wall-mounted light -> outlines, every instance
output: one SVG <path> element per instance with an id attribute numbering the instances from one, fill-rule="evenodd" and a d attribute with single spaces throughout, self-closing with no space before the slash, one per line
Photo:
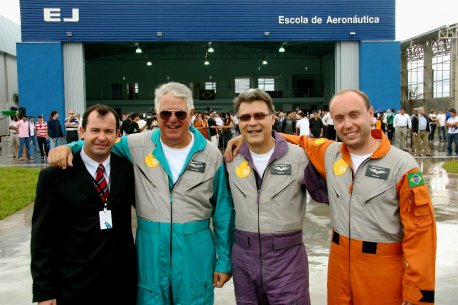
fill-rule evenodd
<path id="1" fill-rule="evenodd" d="M 156 35 L 158 37 L 162 37 L 163 36 L 163 32 L 157 32 Z"/>
<path id="2" fill-rule="evenodd" d="M 285 53 L 286 49 L 285 51 L 285 48 L 282 46 L 281 45 L 278 51 L 280 53 Z"/>
<path id="3" fill-rule="evenodd" d="M 355 36 L 356 34 L 356 32 L 352 32 L 354 31 L 350 32 L 349 33 L 350 36 Z"/>
<path id="4" fill-rule="evenodd" d="M 71 32 L 66 32 L 66 36 L 68 37 L 72 37 L 73 35 L 73 33 Z"/>
<path id="5" fill-rule="evenodd" d="M 264 31 L 264 36 L 269 36 L 270 34 L 270 32 L 266 31 L 265 33 Z"/>

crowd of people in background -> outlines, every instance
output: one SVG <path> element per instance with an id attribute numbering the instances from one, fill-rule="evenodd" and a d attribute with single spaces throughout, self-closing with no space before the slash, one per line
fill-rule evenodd
<path id="1" fill-rule="evenodd" d="M 409 116 L 402 107 L 398 110 L 390 109 L 375 112 L 372 127 L 383 131 L 394 145 L 402 150 L 411 152 L 415 156 L 432 156 L 429 146 L 431 142 L 447 142 L 447 155 L 451 156 L 453 152 L 453 143 L 455 143 L 455 154 L 457 154 L 458 136 L 457 120 L 455 109 L 431 109 L 427 116 L 423 107 L 417 107 L 413 109 L 414 113 Z M 42 161 L 46 160 L 49 150 L 55 147 L 81 139 L 79 130 L 82 123 L 80 114 L 76 114 L 70 109 L 64 123 L 65 133 L 58 119 L 60 114 L 53 110 L 46 121 L 43 114 L 38 115 L 38 121 L 34 122 L 35 116 L 12 116 L 10 126 L 10 158 L 18 158 L 19 162 L 25 161 L 22 152 L 26 150 L 26 160 L 33 160 L 35 153 L 40 153 Z M 317 109 L 310 111 L 305 111 L 298 107 L 293 111 L 287 111 L 277 110 L 273 130 L 286 134 L 303 135 L 312 138 L 325 138 L 339 141 L 329 111 Z M 233 112 L 201 111 L 193 115 L 191 124 L 199 130 L 205 138 L 210 141 L 221 150 L 225 149 L 229 140 L 240 134 L 238 127 L 238 118 Z M 121 116 L 120 135 L 125 135 L 142 132 L 158 128 L 158 121 L 155 113 L 141 113 L 131 112 Z M 408 148 L 408 142 L 409 136 L 411 140 Z"/>

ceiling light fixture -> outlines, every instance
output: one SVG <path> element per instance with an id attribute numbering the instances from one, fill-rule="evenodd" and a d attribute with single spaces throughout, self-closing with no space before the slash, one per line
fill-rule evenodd
<path id="1" fill-rule="evenodd" d="M 204 65 L 208 66 L 209 64 L 210 66 L 210 62 L 207 60 L 205 60 Z"/>
<path id="2" fill-rule="evenodd" d="M 135 51 L 135 53 L 139 54 L 142 53 L 142 49 L 138 46 Z"/>
<path id="3" fill-rule="evenodd" d="M 281 45 L 278 51 L 280 53 L 285 53 L 286 49 L 285 51 L 285 48 L 282 46 Z"/>
<path id="4" fill-rule="evenodd" d="M 263 65 L 267 65 L 268 63 L 268 62 L 265 58 L 262 62 Z"/>
<path id="5" fill-rule="evenodd" d="M 147 62 L 147 66 L 152 66 L 152 63 L 149 59 Z"/>
<path id="6" fill-rule="evenodd" d="M 212 44 L 213 43 L 209 42 L 208 42 L 207 46 L 208 44 L 207 52 L 210 53 L 214 53 L 214 47 L 213 49 Z"/>

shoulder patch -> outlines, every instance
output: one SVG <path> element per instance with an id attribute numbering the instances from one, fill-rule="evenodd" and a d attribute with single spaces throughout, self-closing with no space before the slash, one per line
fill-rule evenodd
<path id="1" fill-rule="evenodd" d="M 318 146 L 326 142 L 328 140 L 325 138 L 320 138 L 316 139 L 313 143 L 314 146 Z"/>
<path id="2" fill-rule="evenodd" d="M 149 167 L 153 168 L 159 165 L 160 164 L 158 160 L 156 159 L 152 153 L 150 153 L 144 158 L 145 162 L 145 164 Z"/>
<path id="3" fill-rule="evenodd" d="M 411 188 L 423 185 L 425 184 L 425 182 L 421 172 L 417 172 L 409 174 L 408 175 L 409 187 Z"/>
<path id="4" fill-rule="evenodd" d="M 349 167 L 348 164 L 342 159 L 340 159 L 333 164 L 333 168 L 334 174 L 338 176 L 342 175 L 347 171 Z"/>
<path id="5" fill-rule="evenodd" d="M 245 178 L 249 176 L 251 169 L 248 164 L 248 163 L 245 159 L 244 161 L 240 163 L 240 164 L 236 169 L 236 175 L 240 178 Z"/>

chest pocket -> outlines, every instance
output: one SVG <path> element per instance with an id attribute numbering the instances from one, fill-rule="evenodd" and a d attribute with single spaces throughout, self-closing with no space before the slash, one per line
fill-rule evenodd
<path id="1" fill-rule="evenodd" d="M 296 181 L 295 180 L 290 178 L 291 179 L 289 179 L 285 181 L 281 181 L 283 182 L 281 186 L 278 186 L 278 192 L 274 193 L 271 198 L 273 200 L 279 200 L 292 189 L 293 185 Z"/>
<path id="2" fill-rule="evenodd" d="M 367 204 L 375 204 L 378 202 L 380 202 L 389 197 L 390 193 L 392 193 L 388 190 L 392 188 L 392 185 L 387 184 L 380 187 L 375 188 L 364 197 L 364 203 Z"/>

